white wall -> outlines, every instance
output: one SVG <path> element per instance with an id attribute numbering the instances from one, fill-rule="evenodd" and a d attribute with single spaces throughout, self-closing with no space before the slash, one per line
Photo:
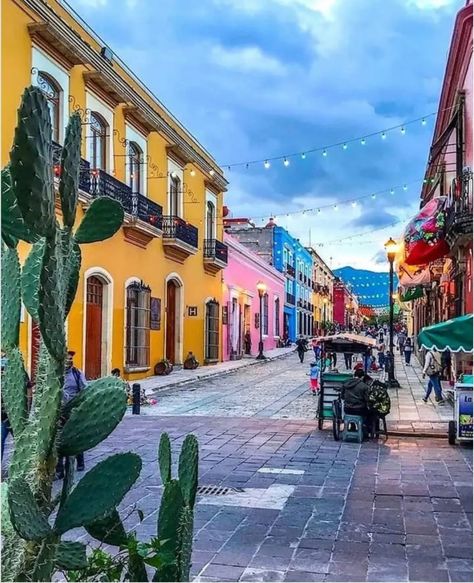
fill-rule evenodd
<path id="1" fill-rule="evenodd" d="M 62 122 L 59 132 L 59 142 L 63 143 L 65 133 L 65 129 L 68 123 L 69 115 L 69 105 L 68 101 L 69 95 L 69 75 L 67 71 L 61 67 L 48 56 L 39 49 L 33 46 L 32 51 L 32 67 L 44 72 L 53 78 L 61 88 L 60 103 L 60 118 Z M 38 76 L 36 72 L 32 74 L 32 85 L 38 86 Z"/>

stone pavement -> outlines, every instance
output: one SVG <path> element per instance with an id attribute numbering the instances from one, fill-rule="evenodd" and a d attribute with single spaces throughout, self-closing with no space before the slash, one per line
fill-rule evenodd
<path id="1" fill-rule="evenodd" d="M 240 360 L 228 361 L 207 366 L 201 366 L 194 370 L 176 369 L 170 375 L 162 376 L 152 376 L 140 381 L 142 387 L 148 395 L 165 388 L 181 386 L 201 380 L 218 376 L 222 376 L 253 365 L 263 365 L 288 354 L 295 351 L 295 347 L 277 348 L 269 351 L 265 351 L 266 361 L 255 360 L 255 357 L 246 356 Z"/>
<path id="2" fill-rule="evenodd" d="M 472 581 L 472 448 L 449 446 L 446 441 L 413 438 L 391 439 L 385 442 L 356 444 L 334 442 L 329 432 L 317 432 L 314 421 L 192 416 L 182 417 L 135 416 L 125 418 L 110 437 L 86 456 L 87 469 L 110 453 L 131 450 L 142 455 L 144 464 L 139 481 L 125 498 L 120 508 L 128 529 L 136 529 L 140 538 L 146 539 L 156 534 L 156 519 L 162 490 L 157 465 L 157 445 L 161 431 L 168 431 L 171 437 L 175 464 L 181 443 L 187 433 L 196 433 L 200 444 L 200 486 L 215 485 L 238 489 L 222 496 L 199 496 L 196 510 L 192 576 L 201 581 Z M 87 540 L 87 535 L 79 529 L 69 534 L 72 539 Z M 135 507 L 144 511 L 145 519 L 141 523 Z"/>

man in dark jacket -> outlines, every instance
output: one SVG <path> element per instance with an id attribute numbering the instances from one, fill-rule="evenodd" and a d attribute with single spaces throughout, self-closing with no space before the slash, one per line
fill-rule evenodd
<path id="1" fill-rule="evenodd" d="M 303 363 L 304 359 L 304 353 L 308 350 L 307 345 L 307 341 L 303 336 L 301 334 L 296 342 L 297 353 L 301 363 Z"/>
<path id="2" fill-rule="evenodd" d="M 342 385 L 341 396 L 344 402 L 344 413 L 362 416 L 366 424 L 371 414 L 369 408 L 369 399 L 370 387 L 365 381 L 365 372 L 361 369 L 357 369 L 354 373 L 354 377 Z"/>

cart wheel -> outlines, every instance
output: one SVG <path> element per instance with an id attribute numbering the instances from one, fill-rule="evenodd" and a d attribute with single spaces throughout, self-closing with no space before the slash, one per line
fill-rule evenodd
<path id="1" fill-rule="evenodd" d="M 448 441 L 450 445 L 455 445 L 456 443 L 456 427 L 455 423 L 452 419 L 448 424 Z"/>

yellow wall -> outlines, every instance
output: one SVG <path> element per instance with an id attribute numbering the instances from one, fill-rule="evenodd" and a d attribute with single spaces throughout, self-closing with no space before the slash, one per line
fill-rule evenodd
<path id="1" fill-rule="evenodd" d="M 222 272 L 210 276 L 203 268 L 203 249 L 205 213 L 205 172 L 195 164 L 195 177 L 190 176 L 188 163 L 184 170 L 185 189 L 183 218 L 199 229 L 199 251 L 181 264 L 165 257 L 161 238 L 153 238 L 145 250 L 126 241 L 122 229 L 111 239 L 104 242 L 82 246 L 82 266 L 78 292 L 67 323 L 69 348 L 76 351 L 76 365 L 84 367 L 84 285 L 84 271 L 99 267 L 108 273 L 113 283 L 112 354 L 110 366 L 124 369 L 125 323 L 125 285 L 128 278 L 138 278 L 151 287 L 151 296 L 162 298 L 161 331 L 150 331 L 150 360 L 151 370 L 127 375 L 131 380 L 152 374 L 154 364 L 164 356 L 166 320 L 165 306 L 166 298 L 166 278 L 174 272 L 183 282 L 184 304 L 182 312 L 184 324 L 183 357 L 191 350 L 202 364 L 204 359 L 204 326 L 205 300 L 215 297 L 222 305 Z M 34 15 L 28 15 L 23 5 L 12 0 L 2 2 L 2 166 L 7 162 L 16 123 L 16 113 L 24 88 L 30 84 L 32 43 L 27 27 Z M 151 131 L 147 137 L 148 155 L 166 176 L 168 142 L 156 131 Z M 86 95 L 83 73 L 88 67 L 76 64 L 69 71 L 69 91 L 78 105 L 85 108 Z M 148 171 L 148 197 L 162 206 L 165 214 L 167 207 L 167 178 L 153 179 Z M 118 137 L 114 135 L 115 177 L 125 180 L 125 150 Z M 114 125 L 121 137 L 125 137 L 125 121 L 122 103 L 114 110 Z M 25 321 L 21 327 L 21 346 L 29 363 L 28 334 L 29 318 L 25 313 Z M 222 240 L 222 192 L 217 197 L 217 238 Z M 198 306 L 198 317 L 188 317 L 186 306 Z M 23 261 L 28 251 L 28 245 L 22 243 L 19 250 Z M 85 212 L 79 207 L 77 219 L 78 225 Z M 51 5 L 59 12 L 63 9 L 52 0 Z M 80 26 L 68 17 L 72 25 L 81 33 Z M 82 155 L 86 155 L 84 139 Z M 186 190 L 192 190 L 192 195 L 186 194 Z"/>

